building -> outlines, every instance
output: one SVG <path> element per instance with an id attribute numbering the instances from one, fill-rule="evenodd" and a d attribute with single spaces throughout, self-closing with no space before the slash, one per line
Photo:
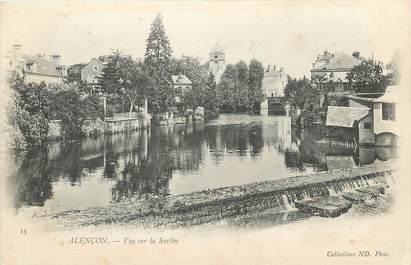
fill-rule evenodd
<path id="1" fill-rule="evenodd" d="M 266 100 L 261 103 L 260 108 L 262 114 L 281 114 L 281 115 L 285 114 L 284 104 L 280 100 L 284 95 L 284 90 L 287 85 L 288 79 L 283 67 L 276 69 L 275 64 L 274 66 L 268 65 L 264 72 L 264 76 L 262 82 L 262 88 L 266 98 Z"/>
<path id="2" fill-rule="evenodd" d="M 326 125 L 328 130 L 328 134 L 330 139 L 335 139 L 339 141 L 343 141 L 354 142 L 360 144 L 374 144 L 373 112 L 372 109 L 367 108 L 363 107 L 359 108 L 335 106 L 328 106 L 327 110 Z"/>
<path id="3" fill-rule="evenodd" d="M 192 82 L 184 75 L 173 75 L 171 76 L 172 80 L 172 85 L 178 96 L 175 99 L 177 103 L 180 103 L 181 101 L 181 95 L 188 91 L 192 89 Z"/>
<path id="4" fill-rule="evenodd" d="M 223 48 L 217 44 L 211 49 L 211 50 L 209 54 L 209 70 L 214 76 L 217 84 L 221 79 L 221 77 L 224 72 L 226 68 L 225 59 L 225 52 Z"/>
<path id="5" fill-rule="evenodd" d="M 64 78 L 67 74 L 66 70 L 66 66 L 62 64 L 61 59 L 62 59 L 61 55 L 56 54 L 50 55 L 48 59 L 47 59 L 45 54 L 38 54 L 34 56 L 25 54 L 22 53 L 22 45 L 18 44 L 14 44 L 12 50 L 7 57 L 7 69 L 10 71 L 16 71 L 24 77 L 25 81 L 39 83 L 43 81 L 47 83 L 62 83 Z"/>
<path id="6" fill-rule="evenodd" d="M 353 52 L 351 56 L 344 53 L 333 53 L 326 51 L 318 55 L 316 61 L 313 63 L 311 71 L 311 78 L 312 80 L 321 84 L 321 82 L 326 82 L 331 80 L 337 83 L 337 86 L 335 87 L 335 91 L 330 91 L 339 93 L 344 92 L 350 92 L 351 88 L 348 81 L 346 77 L 349 72 L 356 66 L 360 65 L 365 59 L 361 57 L 359 52 Z"/>
<path id="7" fill-rule="evenodd" d="M 283 67 L 279 67 L 281 68 L 277 70 L 275 64 L 274 66 L 268 65 L 264 73 L 264 77 L 262 83 L 262 88 L 266 97 L 283 97 L 284 95 L 284 90 L 287 84 L 288 80 Z"/>
<path id="8" fill-rule="evenodd" d="M 103 74 L 103 70 L 105 66 L 105 64 L 99 60 L 95 58 L 92 58 L 89 63 L 86 64 L 81 70 L 81 80 L 91 85 L 93 91 L 97 91 L 98 93 L 102 93 L 102 88 L 99 82 L 99 80 Z"/>
<path id="9" fill-rule="evenodd" d="M 375 137 L 375 145 L 380 146 L 395 146 L 400 133 L 397 118 L 399 100 L 395 95 L 395 91 L 397 91 L 401 88 L 397 86 L 389 86 L 383 95 L 379 93 L 358 94 L 348 95 L 346 96 L 349 101 L 349 105 L 350 107 L 371 109 L 373 121 L 373 133 Z"/>
<path id="10" fill-rule="evenodd" d="M 385 94 L 378 98 L 373 101 L 373 110 L 374 134 L 376 135 L 376 139 L 375 144 L 379 146 L 395 146 L 397 143 L 397 139 L 400 135 L 399 124 L 397 121 L 397 116 L 398 108 L 399 101 L 395 94 L 395 91 L 399 91 L 399 86 L 389 86 L 386 90 Z"/>
<path id="11" fill-rule="evenodd" d="M 183 93 L 189 90 L 191 90 L 192 86 L 192 81 L 188 79 L 185 75 L 172 75 L 172 84 L 174 89 L 179 93 Z"/>

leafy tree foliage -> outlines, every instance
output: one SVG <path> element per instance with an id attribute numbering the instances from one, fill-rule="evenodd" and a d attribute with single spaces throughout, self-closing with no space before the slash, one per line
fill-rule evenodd
<path id="1" fill-rule="evenodd" d="M 220 107 L 221 111 L 226 112 L 236 112 L 236 107 L 234 101 L 236 86 L 237 73 L 236 69 L 233 64 L 228 64 L 224 72 L 221 77 L 218 87 L 219 98 L 221 98 L 221 102 Z"/>
<path id="2" fill-rule="evenodd" d="M 82 68 L 86 65 L 82 64 L 76 64 L 69 66 L 67 69 L 67 76 L 64 77 L 65 84 L 66 83 L 78 83 L 82 82 L 81 77 L 81 72 Z"/>
<path id="3" fill-rule="evenodd" d="M 62 120 L 64 139 L 70 139 L 77 138 L 83 134 L 82 129 L 88 119 L 93 118 L 101 117 L 103 113 L 101 101 L 99 97 L 95 95 L 85 95 L 80 91 L 75 83 L 63 84 L 52 84 L 46 85 L 43 81 L 39 84 L 35 83 L 26 83 L 18 74 L 13 74 L 9 81 L 10 85 L 13 90 L 13 100 L 8 112 L 9 123 L 15 128 L 13 135 L 14 139 L 12 145 L 14 150 L 22 154 L 26 151 L 31 151 L 40 147 L 48 138 L 49 129 L 48 125 L 51 120 L 56 119 Z"/>
<path id="4" fill-rule="evenodd" d="M 325 120 L 326 110 L 320 103 L 320 99 L 323 94 L 322 90 L 316 85 L 313 85 L 305 76 L 301 79 L 297 79 L 288 77 L 288 82 L 285 88 L 284 93 L 285 100 L 293 107 L 301 110 L 301 114 L 302 118 L 306 121 L 313 122 L 317 122 Z"/>
<path id="5" fill-rule="evenodd" d="M 204 108 L 205 113 L 204 113 L 206 121 L 207 120 L 213 119 L 218 117 L 219 107 L 219 103 L 221 100 L 218 96 L 217 86 L 214 75 L 210 73 L 209 77 L 208 77 L 204 92 L 204 98 L 202 104 Z"/>
<path id="6" fill-rule="evenodd" d="M 54 92 L 52 103 L 53 115 L 55 119 L 62 120 L 63 138 L 66 139 L 75 139 L 84 136 L 83 127 L 90 119 L 97 118 L 102 118 L 103 112 L 101 100 L 97 95 L 90 95 L 84 96 L 72 85 L 62 85 Z"/>
<path id="7" fill-rule="evenodd" d="M 149 77 L 144 63 L 138 60 L 134 60 L 130 55 L 125 55 L 117 51 L 106 57 L 107 64 L 103 71 L 103 75 L 100 81 L 101 85 L 111 94 L 117 95 L 125 101 L 126 101 L 130 114 L 133 110 L 135 105 L 141 103 L 142 101 L 148 94 Z"/>
<path id="8" fill-rule="evenodd" d="M 384 92 L 386 88 L 389 83 L 389 78 L 385 75 L 383 75 L 383 63 L 379 62 L 372 59 L 367 59 L 369 60 L 364 61 L 359 65 L 354 67 L 347 75 L 347 78 L 356 93 L 373 93 Z"/>
<path id="9" fill-rule="evenodd" d="M 24 138 L 28 149 L 38 148 L 47 138 L 48 132 L 48 120 L 50 119 L 52 111 L 51 106 L 51 93 L 47 88 L 46 84 L 43 82 L 39 84 L 31 83 L 26 84 L 20 76 L 14 73 L 9 81 L 10 85 L 13 90 L 13 105 L 8 113 L 10 124 L 18 130 Z"/>
<path id="10" fill-rule="evenodd" d="M 83 64 L 76 64 L 69 66 L 67 69 L 67 76 L 64 77 L 63 82 L 67 84 L 71 84 L 70 83 L 75 85 L 77 90 L 83 94 L 87 94 L 92 92 L 92 87 L 86 82 L 81 79 L 81 71 L 84 66 Z"/>
<path id="11" fill-rule="evenodd" d="M 262 88 L 262 81 L 264 77 L 264 68 L 261 62 L 257 61 L 256 59 L 252 59 L 250 62 L 249 67 L 249 87 L 250 93 L 248 97 L 249 98 L 249 102 L 248 110 L 252 112 L 259 112 L 261 102 L 263 102 L 265 98 Z"/>
<path id="12" fill-rule="evenodd" d="M 216 84 L 214 78 L 214 76 L 210 75 L 207 64 L 202 64 L 199 58 L 197 58 L 186 56 L 184 56 L 180 59 L 172 59 L 172 74 L 176 75 L 183 74 L 192 81 L 192 89 L 178 96 L 182 98 L 182 102 L 181 106 L 183 111 L 188 108 L 195 109 L 200 106 L 204 107 L 205 115 L 206 120 L 217 117 L 219 99 L 217 97 Z"/>
<path id="13" fill-rule="evenodd" d="M 261 103 L 264 99 L 264 95 L 262 89 L 262 82 L 264 75 L 264 69 L 261 63 L 254 59 L 252 59 L 248 67 L 244 61 L 240 61 L 234 65 L 228 64 L 218 86 L 218 92 L 221 99 L 221 108 L 223 112 L 245 113 L 252 113 L 257 112 Z"/>

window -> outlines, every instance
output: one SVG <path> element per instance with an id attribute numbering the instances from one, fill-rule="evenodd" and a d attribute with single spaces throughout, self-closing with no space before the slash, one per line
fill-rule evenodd
<path id="1" fill-rule="evenodd" d="M 94 66 L 94 70 L 97 71 L 98 69 L 98 67 L 96 66 Z"/>
<path id="2" fill-rule="evenodd" d="M 371 122 L 364 122 L 364 129 L 371 129 Z"/>
<path id="3" fill-rule="evenodd" d="M 395 121 L 395 104 L 391 103 L 382 103 L 382 119 L 385 120 L 390 120 Z"/>
<path id="4" fill-rule="evenodd" d="M 32 72 L 32 64 L 26 64 L 26 71 L 28 72 Z"/>

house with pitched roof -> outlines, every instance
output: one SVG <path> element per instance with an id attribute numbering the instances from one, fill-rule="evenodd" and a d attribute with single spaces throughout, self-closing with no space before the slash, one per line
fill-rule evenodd
<path id="1" fill-rule="evenodd" d="M 361 57 L 359 52 L 353 52 L 351 56 L 344 53 L 333 53 L 326 51 L 318 55 L 316 61 L 312 64 L 311 75 L 312 80 L 319 83 L 326 82 L 331 80 L 338 84 L 335 88 L 335 91 L 331 91 L 329 92 L 338 93 L 351 92 L 351 88 L 348 81 L 346 77 L 349 72 L 356 66 L 360 65 L 365 59 Z"/>
<path id="2" fill-rule="evenodd" d="M 189 79 L 184 75 L 173 75 L 171 76 L 172 80 L 172 84 L 174 89 L 179 93 L 183 93 L 191 89 L 192 87 L 192 81 Z"/>
<path id="3" fill-rule="evenodd" d="M 81 70 L 81 80 L 91 85 L 93 91 L 97 91 L 98 93 L 102 93 L 102 88 L 99 82 L 100 79 L 103 75 L 103 71 L 105 67 L 105 64 L 96 58 L 92 58 Z"/>
<path id="4" fill-rule="evenodd" d="M 373 113 L 372 109 L 364 107 L 358 108 L 349 107 L 333 106 L 328 106 L 327 110 L 326 125 L 328 129 L 328 133 L 330 138 L 335 138 L 338 140 L 353 142 L 360 144 L 374 144 L 374 134 L 373 117 Z"/>
<path id="5" fill-rule="evenodd" d="M 32 82 L 39 83 L 43 81 L 47 83 L 62 83 L 64 78 L 67 74 L 66 69 L 66 65 L 62 64 L 61 59 L 61 55 L 56 54 L 50 55 L 48 59 L 46 58 L 45 54 L 38 54 L 34 56 L 25 54 L 22 53 L 22 45 L 18 44 L 15 44 L 11 53 L 7 56 L 8 62 L 8 71 L 16 71 L 24 77 L 27 82 Z"/>

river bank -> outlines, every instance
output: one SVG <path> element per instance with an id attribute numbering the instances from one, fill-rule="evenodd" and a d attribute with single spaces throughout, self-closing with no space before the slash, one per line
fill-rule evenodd
<path id="1" fill-rule="evenodd" d="M 54 229 L 60 230 L 77 228 L 90 225 L 108 224 L 112 223 L 119 224 L 131 223 L 145 228 L 162 227 L 173 227 L 188 226 L 214 222 L 219 220 L 271 209 L 281 212 L 293 208 L 294 202 L 309 198 L 321 197 L 353 190 L 360 187 L 365 187 L 383 184 L 387 185 L 386 177 L 391 175 L 395 168 L 392 160 L 354 168 L 344 169 L 328 172 L 324 172 L 278 180 L 268 181 L 215 189 L 174 196 L 114 204 L 106 207 L 94 207 L 83 210 L 73 210 L 51 215 L 42 216 L 41 219 L 50 223 Z"/>

